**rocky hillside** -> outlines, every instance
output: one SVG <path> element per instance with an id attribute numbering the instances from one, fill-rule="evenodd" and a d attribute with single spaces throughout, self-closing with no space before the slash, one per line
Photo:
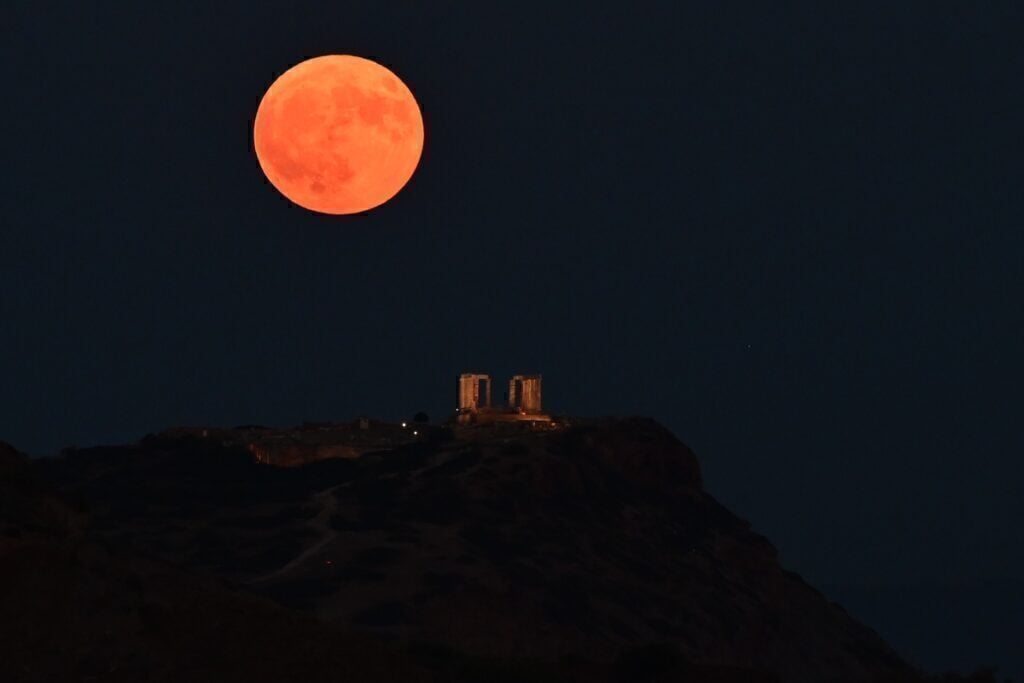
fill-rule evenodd
<path id="1" fill-rule="evenodd" d="M 129 549 L 154 561 L 210 576 L 341 629 L 407 643 L 425 642 L 484 659 L 545 662 L 592 661 L 606 669 L 652 648 L 711 672 L 738 668 L 787 681 L 872 681 L 908 676 L 908 667 L 878 636 L 780 565 L 771 544 L 702 490 L 698 462 L 691 451 L 657 423 L 644 419 L 582 421 L 550 433 L 497 428 L 424 429 L 418 440 L 352 459 L 323 460 L 301 467 L 281 468 L 256 464 L 250 450 L 218 439 L 151 436 L 137 445 L 76 451 L 36 466 L 66 497 L 91 511 L 91 533 L 109 547 Z"/>

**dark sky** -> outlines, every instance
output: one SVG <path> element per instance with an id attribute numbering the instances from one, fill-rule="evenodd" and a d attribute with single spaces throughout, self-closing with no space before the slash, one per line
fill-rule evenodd
<path id="1" fill-rule="evenodd" d="M 543 372 L 547 407 L 566 414 L 645 414 L 658 418 L 699 453 L 710 491 L 778 544 L 785 565 L 820 583 L 1024 578 L 1021 388 L 1024 372 L 1022 139 L 1024 68 L 1020 3 L 850 3 L 824 14 L 819 3 L 553 3 L 277 3 L 96 3 L 30 1 L 5 6 L 0 33 L 4 175 L 0 226 L 0 437 L 32 453 L 131 439 L 176 424 L 286 424 L 367 414 L 399 419 L 421 409 L 439 417 L 451 410 L 458 371 Z M 426 121 L 426 146 L 416 176 L 392 202 L 364 216 L 327 218 L 292 206 L 267 184 L 253 154 L 251 123 L 262 94 L 277 75 L 304 58 L 331 53 L 365 55 L 393 69 L 416 93 Z"/>

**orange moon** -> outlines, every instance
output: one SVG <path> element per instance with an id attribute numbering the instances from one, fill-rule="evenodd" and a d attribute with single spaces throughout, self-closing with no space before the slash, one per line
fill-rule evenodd
<path id="1" fill-rule="evenodd" d="M 286 71 L 269 87 L 260 104 L 254 122 L 254 147 L 260 165 L 271 184 L 292 202 L 310 210 L 327 214 L 350 214 L 366 211 L 387 202 L 405 186 L 419 163 L 425 133 L 420 109 L 411 91 L 393 72 L 373 61 L 351 55 L 329 55 L 306 60 Z"/>

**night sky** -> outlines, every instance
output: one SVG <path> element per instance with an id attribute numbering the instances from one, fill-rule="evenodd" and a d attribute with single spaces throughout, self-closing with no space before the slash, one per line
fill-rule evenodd
<path id="1" fill-rule="evenodd" d="M 819 584 L 1024 579 L 1022 385 L 1024 374 L 1022 133 L 1024 72 L 1020 3 L 845 3 L 840 11 L 783 3 L 506 3 L 232 3 L 102 5 L 61 0 L 6 5 L 0 35 L 4 172 L 0 227 L 0 438 L 37 455 L 69 446 L 124 442 L 173 425 L 291 424 L 366 415 L 402 419 L 421 409 L 440 419 L 453 409 L 456 373 L 544 374 L 546 408 L 568 415 L 643 414 L 659 419 L 699 454 L 709 491 L 779 546 L 783 564 Z M 305 58 L 335 52 L 369 57 L 397 72 L 419 100 L 427 132 L 423 158 L 412 180 L 393 201 L 365 215 L 325 217 L 289 204 L 264 178 L 252 149 L 252 121 L 263 93 L 280 73 Z"/>

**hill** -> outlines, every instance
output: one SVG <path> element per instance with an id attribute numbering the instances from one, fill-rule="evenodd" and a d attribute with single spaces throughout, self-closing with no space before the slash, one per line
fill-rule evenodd
<path id="1" fill-rule="evenodd" d="M 480 427 L 401 426 L 359 421 L 353 425 L 309 424 L 293 429 L 172 429 L 127 445 L 65 451 L 60 457 L 33 461 L 0 442 L 0 681 L 332 681 L 341 678 L 363 681 L 688 681 L 839 681 L 995 683 L 994 675 L 927 677 L 911 669 L 879 636 L 779 564 L 773 546 L 703 491 L 698 461 L 688 448 L 651 419 L 561 420 L 557 429 L 531 430 L 502 424 Z"/>
<path id="2" fill-rule="evenodd" d="M 256 463 L 244 439 L 176 432 L 149 437 L 134 445 L 79 450 L 37 465 L 40 475 L 90 514 L 90 535 L 106 546 L 204 577 L 216 577 L 252 599 L 265 599 L 345 631 L 405 644 L 425 642 L 473 657 L 543 662 L 592 661 L 607 667 L 654 646 L 696 666 L 757 670 L 787 681 L 868 681 L 907 675 L 909 667 L 874 633 L 778 563 L 774 546 L 703 491 L 695 454 L 659 425 L 647 419 L 585 420 L 552 432 L 504 428 L 426 428 L 418 438 L 353 458 L 320 459 L 300 467 L 280 468 Z"/>

